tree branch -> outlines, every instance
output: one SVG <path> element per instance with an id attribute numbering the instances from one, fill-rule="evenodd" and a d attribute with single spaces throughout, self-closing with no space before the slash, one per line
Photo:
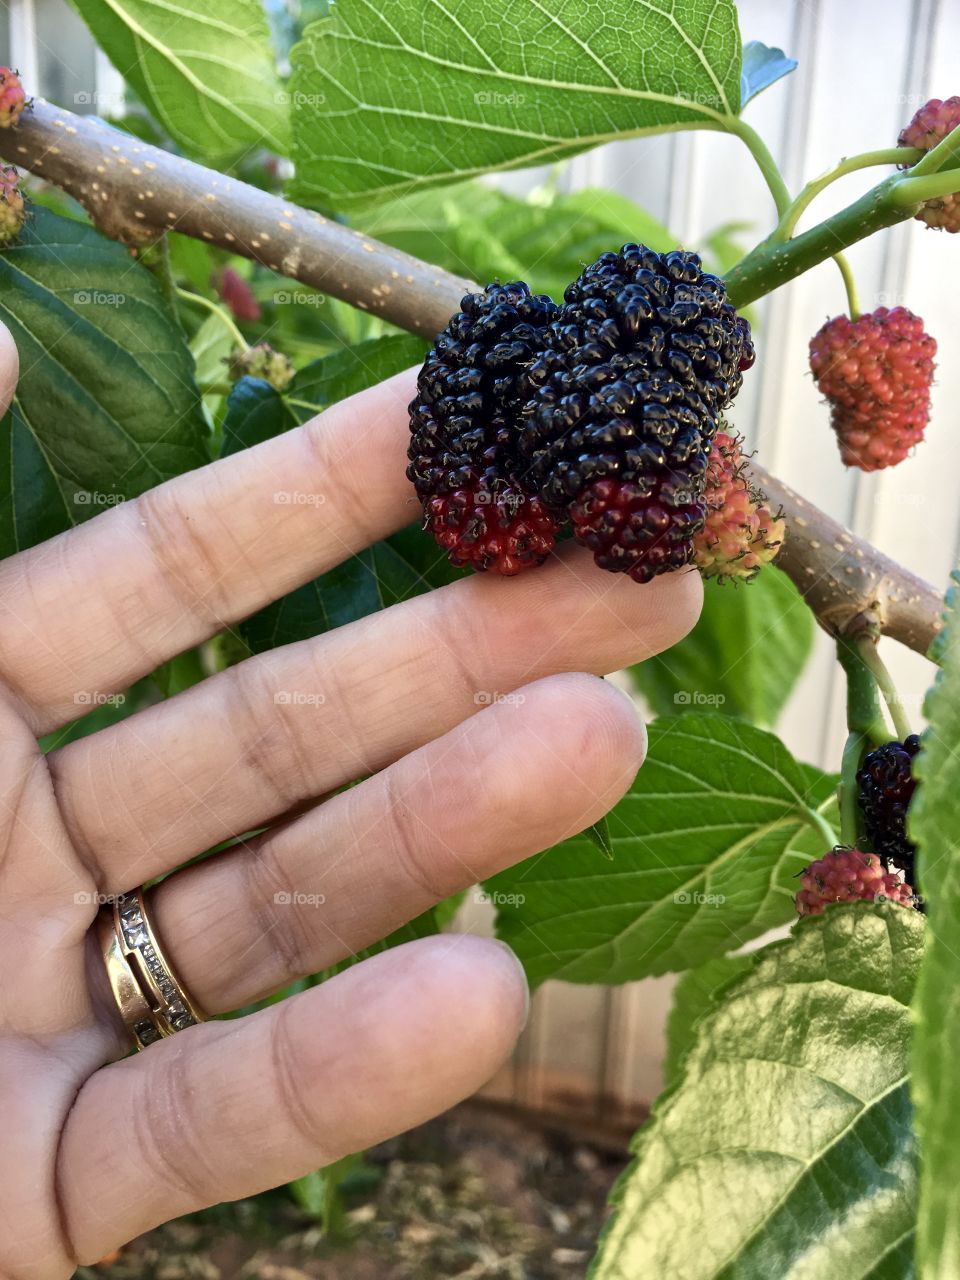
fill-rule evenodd
<path id="1" fill-rule="evenodd" d="M 944 598 L 931 585 L 875 548 L 806 500 L 754 461 L 750 465 L 757 485 L 765 491 L 773 507 L 782 506 L 787 518 L 787 535 L 775 563 L 794 581 L 825 630 L 838 637 L 857 632 L 862 615 L 871 614 L 885 634 L 925 655 L 941 625 Z"/>
<path id="2" fill-rule="evenodd" d="M 152 146 L 92 119 L 79 117 L 39 99 L 14 130 L 0 130 L 0 157 L 58 185 L 80 202 L 102 233 L 137 247 L 149 244 L 169 229 L 223 247 L 418 334 L 432 336 L 444 326 L 472 284 L 318 214 Z M 788 532 L 778 563 L 800 588 L 824 629 L 841 636 L 865 611 L 875 612 L 885 633 L 924 653 L 939 628 L 942 598 L 932 587 L 860 539 L 755 464 L 756 480 L 786 516 Z M 741 266 L 732 273 L 740 291 L 749 292 Z M 839 247 L 835 240 L 823 248 L 833 254 Z M 778 245 L 778 254 L 790 253 L 789 246 Z M 778 263 L 787 279 L 790 269 Z"/>
<path id="3" fill-rule="evenodd" d="M 82 204 L 97 227 L 108 236 L 134 246 L 145 246 L 169 229 L 250 258 L 275 271 L 384 318 L 412 332 L 432 336 L 444 327 L 471 284 L 326 218 L 259 189 L 152 146 L 95 119 L 76 116 L 38 98 L 15 129 L 0 129 L 0 157 L 56 184 Z"/>

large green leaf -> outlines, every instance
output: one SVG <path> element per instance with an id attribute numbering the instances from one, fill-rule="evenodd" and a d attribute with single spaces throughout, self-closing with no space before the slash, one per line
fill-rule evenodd
<path id="1" fill-rule="evenodd" d="M 208 461 L 207 432 L 189 350 L 154 278 L 122 248 L 85 224 L 36 208 L 16 244 L 0 252 L 0 316 L 13 334 L 20 354 L 20 379 L 14 403 L 0 422 L 0 557 L 43 540 L 174 475 Z"/>
<path id="2" fill-rule="evenodd" d="M 769 728 L 774 725 L 804 668 L 813 646 L 815 626 L 811 611 L 787 576 L 772 566 L 764 569 L 752 584 L 722 585 L 715 580 L 705 583 L 704 609 L 694 630 L 670 650 L 631 669 L 641 691 L 656 714 L 669 715 L 681 707 L 710 711 L 716 709 Z"/>
<path id="3" fill-rule="evenodd" d="M 278 77 L 265 13 L 260 0 L 178 0 L 176 6 L 155 3 L 151 0 L 71 0 L 106 54 L 169 134 L 184 149 L 209 161 L 232 157 L 259 146 L 285 153 L 288 145 L 288 98 Z"/>
<path id="4" fill-rule="evenodd" d="M 689 714 L 655 722 L 650 728 L 649 755 L 631 790 L 607 817 L 615 857 L 609 862 L 599 858 L 592 842 L 580 836 L 503 873 L 489 884 L 499 895 L 498 934 L 515 949 L 534 984 L 552 976 L 574 982 L 617 983 L 693 967 L 733 949 L 794 916 L 795 874 L 835 842 L 824 815 L 832 812 L 835 780 L 795 761 L 777 737 L 720 714 Z"/>
<path id="5" fill-rule="evenodd" d="M 679 1079 L 687 1055 L 695 1043 L 700 1021 L 714 1006 L 719 993 L 735 979 L 749 970 L 755 962 L 752 954 L 720 955 L 681 975 L 674 989 L 672 1003 L 666 1029 L 667 1050 L 664 1065 L 664 1078 L 668 1086 Z"/>
<path id="6" fill-rule="evenodd" d="M 956 584 L 948 594 L 946 627 L 938 638 L 937 653 L 942 666 L 925 708 L 929 724 L 915 768 L 920 783 L 909 813 L 910 832 L 918 847 L 918 877 L 930 924 L 928 945 L 916 996 L 917 1027 L 913 1068 L 913 1087 L 923 1154 L 923 1169 L 918 1233 L 920 1273 L 931 1280 L 951 1280 L 960 1274 L 960 1221 L 956 1209 L 956 1190 L 960 1177 L 960 1151 L 956 1138 L 956 1120 L 960 1106 L 960 755 L 960 616 Z"/>
<path id="7" fill-rule="evenodd" d="M 688 1280 L 903 1280 L 913 1274 L 910 1255 L 915 1216 L 916 1161 L 907 1084 L 911 996 L 923 948 L 923 917 L 895 904 L 830 907 L 824 915 L 801 922 L 789 940 L 764 949 L 753 968 L 702 1022 L 678 1085 L 658 1102 L 652 1118 L 635 1139 L 636 1160 L 614 1191 L 616 1210 L 591 1273 L 593 1280 L 635 1280 L 650 1276 Z"/>
<path id="8" fill-rule="evenodd" d="M 438 0 L 426 7 L 415 0 L 398 0 L 386 7 L 366 0 L 338 0 L 328 17 L 311 26 L 292 54 L 297 196 L 320 205 L 343 207 L 486 172 L 551 161 L 617 137 L 691 127 L 724 128 L 740 108 L 741 44 L 733 0 L 605 0 L 602 11 L 577 0 Z"/>

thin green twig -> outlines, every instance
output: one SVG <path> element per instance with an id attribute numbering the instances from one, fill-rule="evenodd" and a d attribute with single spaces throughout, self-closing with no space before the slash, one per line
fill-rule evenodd
<path id="1" fill-rule="evenodd" d="M 862 638 L 839 637 L 836 643 L 838 660 L 845 673 L 847 682 L 846 715 L 848 730 L 862 734 L 869 746 L 877 746 L 889 740 L 889 729 L 882 712 L 876 681 L 871 670 L 865 662 L 860 646 Z"/>
<path id="2" fill-rule="evenodd" d="M 934 147 L 927 152 L 923 156 L 912 168 L 912 173 L 919 176 L 936 173 L 945 168 L 951 167 L 960 160 L 960 128 L 956 128 L 948 134 Z"/>
<path id="3" fill-rule="evenodd" d="M 200 306 L 217 316 L 233 338 L 235 343 L 241 351 L 246 351 L 249 345 L 230 315 L 218 304 L 202 295 L 177 287 L 176 295 L 183 300 Z"/>
<path id="4" fill-rule="evenodd" d="M 822 838 L 825 850 L 832 850 L 837 845 L 837 833 L 818 810 L 808 806 L 804 811 L 805 820 Z"/>
<path id="5" fill-rule="evenodd" d="M 913 171 L 898 180 L 891 191 L 890 199 L 895 207 L 902 208 L 960 192 L 960 168 L 948 168 L 943 171 L 925 175 L 914 175 Z"/>
<path id="6" fill-rule="evenodd" d="M 792 202 L 782 217 L 771 239 L 782 242 L 791 238 L 802 215 L 810 204 L 822 191 L 842 177 L 865 168 L 883 165 L 911 165 L 925 154 L 922 150 L 914 148 L 888 148 L 862 153 L 846 158 L 833 168 L 807 184 Z"/>

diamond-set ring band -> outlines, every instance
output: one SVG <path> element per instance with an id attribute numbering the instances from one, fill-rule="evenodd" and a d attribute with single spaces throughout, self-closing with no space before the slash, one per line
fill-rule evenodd
<path id="1" fill-rule="evenodd" d="M 101 909 L 97 924 L 98 936 L 111 989 L 122 1019 L 133 1039 L 138 1050 L 204 1020 L 204 1016 L 183 987 L 166 957 L 151 923 L 142 887 L 119 897 Z"/>

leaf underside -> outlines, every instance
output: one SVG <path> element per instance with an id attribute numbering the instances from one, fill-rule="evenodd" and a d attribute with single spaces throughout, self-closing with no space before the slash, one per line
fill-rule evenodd
<path id="1" fill-rule="evenodd" d="M 913 1274 L 911 1260 L 917 1173 L 907 1080 L 911 995 L 922 952 L 924 923 L 919 913 L 891 904 L 830 907 L 823 916 L 802 921 L 788 940 L 762 950 L 748 974 L 726 989 L 718 1006 L 701 1021 L 678 1084 L 661 1098 L 635 1142 L 636 1159 L 614 1190 L 615 1211 L 591 1273 L 592 1280 L 628 1280 L 661 1275 L 677 1280 L 903 1280 Z"/>
<path id="2" fill-rule="evenodd" d="M 942 666 L 924 709 L 929 723 L 922 740 L 924 747 L 913 768 L 920 782 L 909 811 L 909 831 L 918 848 L 918 877 L 930 924 L 928 944 L 915 1001 L 916 1029 L 912 1078 L 923 1157 L 923 1171 L 918 1228 L 918 1263 L 924 1276 L 948 1279 L 960 1274 L 960 1224 L 956 1204 L 960 1159 L 956 1138 L 956 1119 L 960 1102 L 960 860 L 957 855 L 960 826 L 960 759 L 956 748 L 960 738 L 960 615 L 957 610 L 960 576 L 956 575 L 947 597 L 946 625 L 938 638 L 938 658 Z"/>
<path id="3" fill-rule="evenodd" d="M 179 0 L 175 7 L 146 0 L 72 0 L 101 47 L 172 139 L 186 150 L 211 162 L 264 146 L 285 155 L 289 144 L 287 99 L 277 73 L 266 16 L 259 0 Z M 102 115 L 123 114 L 121 103 L 102 111 Z"/>
<path id="4" fill-rule="evenodd" d="M 554 161 L 616 137 L 683 127 L 722 127 L 740 108 L 741 43 L 733 0 L 606 0 L 602 8 L 576 0 L 511 0 L 494 7 L 467 0 L 435 0 L 429 5 L 403 0 L 384 6 L 365 0 L 338 0 L 329 16 L 310 26 L 291 56 L 296 170 L 293 197 L 322 206 L 347 207 L 492 171 Z"/>

